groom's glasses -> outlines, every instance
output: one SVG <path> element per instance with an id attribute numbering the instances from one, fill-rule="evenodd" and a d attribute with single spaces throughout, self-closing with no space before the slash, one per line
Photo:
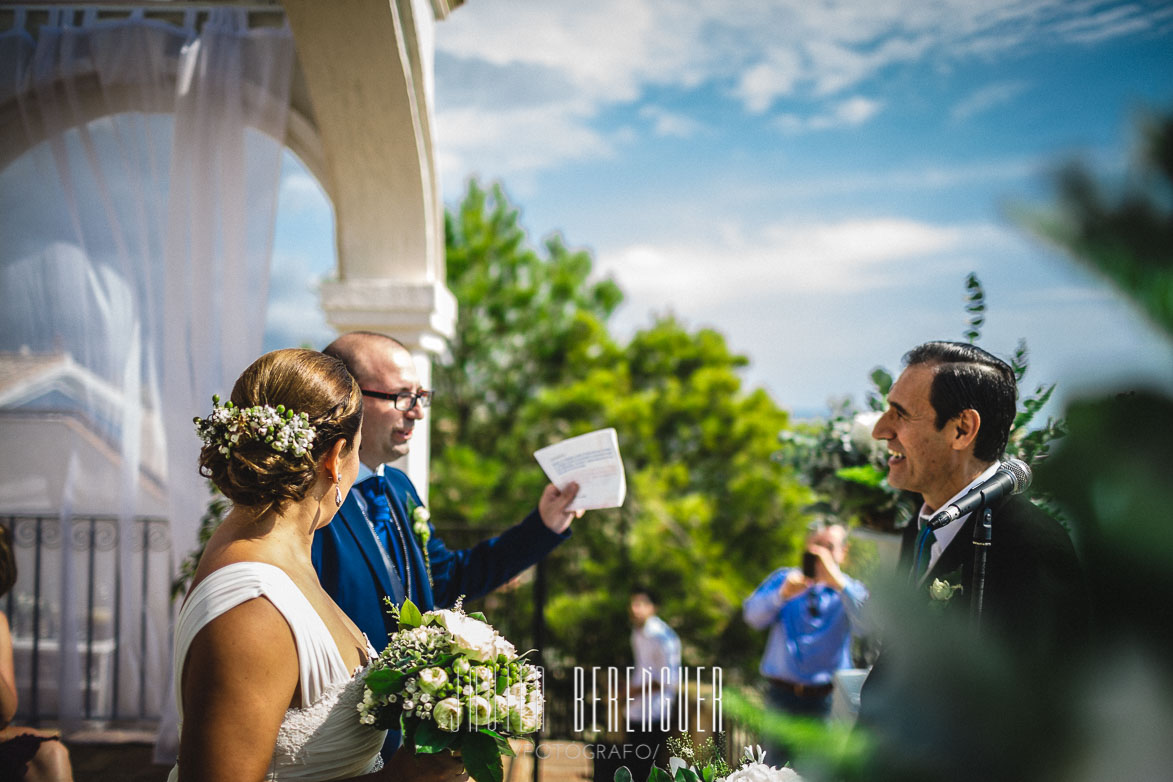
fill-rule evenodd
<path id="1" fill-rule="evenodd" d="M 364 389 L 360 389 L 362 395 L 392 401 L 396 409 L 402 412 L 407 412 L 413 409 L 417 403 L 425 409 L 430 406 L 434 392 L 429 390 L 420 390 L 416 392 L 406 391 L 391 393 Z"/>

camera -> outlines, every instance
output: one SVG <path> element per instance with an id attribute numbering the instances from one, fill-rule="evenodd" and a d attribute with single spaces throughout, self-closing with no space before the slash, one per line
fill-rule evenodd
<path id="1" fill-rule="evenodd" d="M 804 577 L 811 579 L 816 579 L 816 564 L 818 560 L 818 556 L 811 551 L 804 551 L 802 561 L 802 570 Z"/>

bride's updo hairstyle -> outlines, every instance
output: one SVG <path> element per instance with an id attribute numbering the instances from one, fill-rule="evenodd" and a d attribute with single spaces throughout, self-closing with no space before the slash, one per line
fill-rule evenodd
<path id="1" fill-rule="evenodd" d="M 315 468 L 325 453 L 340 439 L 347 440 L 346 451 L 353 447 L 362 419 L 362 396 L 358 385 L 340 360 L 318 352 L 304 349 L 282 349 L 262 355 L 240 375 L 231 393 L 231 404 L 237 412 L 265 405 L 280 413 L 287 411 L 297 418 L 306 417 L 299 425 L 312 427 L 314 434 L 307 450 L 290 447 L 282 449 L 269 439 L 246 432 L 234 442 L 227 444 L 222 437 L 205 443 L 199 458 L 199 473 L 210 479 L 223 494 L 237 505 L 258 507 L 267 510 L 287 502 L 302 500 L 315 479 Z"/>

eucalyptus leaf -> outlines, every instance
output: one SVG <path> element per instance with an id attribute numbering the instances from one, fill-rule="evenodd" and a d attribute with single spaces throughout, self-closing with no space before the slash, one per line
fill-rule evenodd
<path id="1" fill-rule="evenodd" d="M 672 776 L 668 774 L 668 772 L 654 765 L 649 775 L 648 782 L 673 782 Z"/>
<path id="2" fill-rule="evenodd" d="M 459 734 L 441 730 L 430 720 L 420 720 L 415 733 L 415 742 L 416 752 L 420 754 L 435 754 L 452 746 Z"/>
<path id="3" fill-rule="evenodd" d="M 422 626 L 423 619 L 422 615 L 418 607 L 409 599 L 405 601 L 400 610 L 400 616 L 399 625 L 400 629 L 408 629 Z"/>
<path id="4" fill-rule="evenodd" d="M 489 728 L 481 728 L 480 732 L 492 737 L 496 743 L 499 753 L 504 756 L 514 757 L 516 754 L 506 737 L 495 731 Z"/>
<path id="5" fill-rule="evenodd" d="M 463 738 L 461 749 L 466 769 L 471 777 L 478 782 L 502 782 L 503 776 L 503 767 L 500 754 L 495 739 L 483 732 L 478 731 L 470 733 L 463 733 Z"/>
<path id="6" fill-rule="evenodd" d="M 402 689 L 402 681 L 405 676 L 404 672 L 388 669 L 377 669 L 369 672 L 365 679 L 366 686 L 377 695 L 398 692 Z"/>

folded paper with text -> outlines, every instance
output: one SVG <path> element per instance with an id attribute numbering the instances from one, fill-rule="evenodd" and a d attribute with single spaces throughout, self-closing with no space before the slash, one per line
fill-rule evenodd
<path id="1" fill-rule="evenodd" d="M 561 489 L 573 481 L 579 485 L 578 494 L 567 510 L 585 510 L 621 507 L 626 495 L 626 480 L 615 428 L 607 428 L 574 437 L 540 449 L 534 453 L 535 458 L 553 484 Z"/>

